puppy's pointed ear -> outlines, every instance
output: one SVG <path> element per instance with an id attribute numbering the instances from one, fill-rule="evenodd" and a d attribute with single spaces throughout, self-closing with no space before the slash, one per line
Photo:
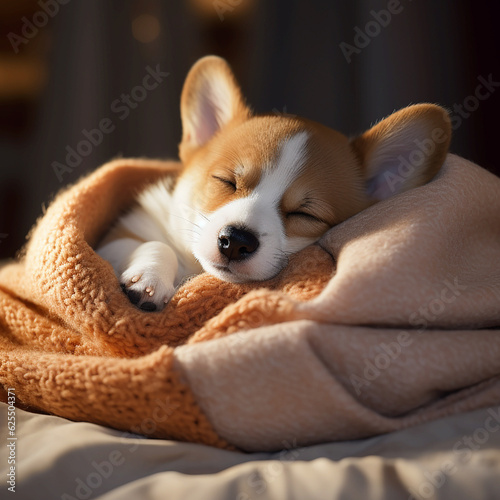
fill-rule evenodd
<path id="1" fill-rule="evenodd" d="M 201 59 L 191 68 L 184 85 L 181 98 L 181 114 L 183 133 L 180 149 L 180 157 L 184 161 L 189 154 L 207 142 L 220 130 L 226 125 L 234 120 L 246 120 L 250 115 L 250 110 L 245 104 L 240 89 L 228 64 L 224 59 L 214 56 L 208 56 Z"/>
<path id="2" fill-rule="evenodd" d="M 420 104 L 407 107 L 389 116 L 360 136 L 351 141 L 352 146 L 362 163 L 367 195 L 374 201 L 379 201 L 401 192 L 424 184 L 435 176 L 444 162 L 448 150 L 451 137 L 451 125 L 448 113 L 440 106 L 429 104 Z"/>

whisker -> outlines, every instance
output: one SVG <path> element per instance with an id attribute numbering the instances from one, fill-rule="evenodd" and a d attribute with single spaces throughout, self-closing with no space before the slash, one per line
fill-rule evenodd
<path id="1" fill-rule="evenodd" d="M 208 222 L 209 222 L 210 219 L 204 214 L 200 211 L 196 211 L 196 213 Z"/>
<path id="2" fill-rule="evenodd" d="M 187 205 L 184 205 L 184 208 L 186 208 L 196 215 L 197 215 L 204 219 L 208 222 L 209 220 L 209 218 L 203 213 L 199 210 L 197 210 Z"/>
<path id="3" fill-rule="evenodd" d="M 273 254 L 273 259 L 267 262 L 277 273 L 281 271 L 288 264 L 289 260 L 287 255 L 284 251 L 280 250 L 276 250 Z"/>
<path id="4" fill-rule="evenodd" d="M 201 226 L 200 226 L 194 222 L 187 218 L 174 213 L 171 213 L 168 215 L 176 217 L 187 222 L 188 222 L 193 225 L 201 229 Z"/>
<path id="5" fill-rule="evenodd" d="M 201 236 L 201 232 L 197 231 L 196 229 L 188 228 L 184 228 L 181 230 L 185 233 L 188 233 L 192 235 L 197 235 L 195 236 L 199 237 Z"/>

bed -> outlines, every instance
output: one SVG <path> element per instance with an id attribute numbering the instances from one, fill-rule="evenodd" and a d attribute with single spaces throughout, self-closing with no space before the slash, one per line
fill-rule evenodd
<path id="1" fill-rule="evenodd" d="M 130 204 L 138 187 L 164 175 L 177 175 L 178 163 L 122 159 L 107 164 L 58 195 L 34 229 L 21 259 L 0 268 L 0 395 L 5 443 L 1 468 L 24 499 L 43 492 L 44 498 L 364 498 L 495 498 L 500 490 L 498 459 L 500 388 L 500 180 L 476 165 L 450 154 L 440 174 L 429 184 L 386 200 L 331 229 L 320 241 L 295 255 L 281 274 L 265 283 L 230 284 L 203 273 L 184 284 L 161 313 L 146 313 L 134 307 L 123 293 L 110 265 L 93 250 L 118 213 Z M 15 431 L 8 418 L 15 416 Z"/>

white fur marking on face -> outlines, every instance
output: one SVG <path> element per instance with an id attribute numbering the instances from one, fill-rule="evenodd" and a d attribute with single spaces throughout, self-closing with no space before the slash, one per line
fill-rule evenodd
<path id="1" fill-rule="evenodd" d="M 305 130 L 298 133 L 283 143 L 280 154 L 275 167 L 265 173 L 264 177 L 257 187 L 257 191 L 267 192 L 270 191 L 274 194 L 275 203 L 279 203 L 286 190 L 297 177 L 304 166 L 306 158 L 306 145 L 309 135 Z"/>
<path id="2" fill-rule="evenodd" d="M 284 141 L 274 165 L 262 165 L 263 175 L 251 196 L 235 200 L 215 211 L 210 217 L 193 249 L 195 255 L 206 270 L 225 280 L 237 282 L 269 279 L 280 271 L 287 262 L 287 256 L 290 252 L 290 242 L 286 236 L 279 211 L 280 202 L 285 192 L 303 169 L 306 159 L 308 133 L 303 131 Z M 259 248 L 250 258 L 237 262 L 230 262 L 226 270 L 222 268 L 225 264 L 218 249 L 217 240 L 220 230 L 227 225 L 242 227 L 253 232 L 259 239 Z"/>

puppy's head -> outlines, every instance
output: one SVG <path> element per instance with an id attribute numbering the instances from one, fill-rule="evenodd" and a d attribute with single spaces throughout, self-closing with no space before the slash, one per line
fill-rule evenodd
<path id="1" fill-rule="evenodd" d="M 427 182 L 436 174 L 444 161 L 448 148 L 451 132 L 449 117 L 441 107 L 428 104 L 411 106 L 393 114 L 360 136 L 350 139 L 338 132 L 306 119 L 275 115 L 254 116 L 246 105 L 231 70 L 225 61 L 210 55 L 198 61 L 191 70 L 186 80 L 181 99 L 181 112 L 183 131 L 179 154 L 185 168 L 176 186 L 176 196 L 194 210 L 192 220 L 196 226 L 192 251 L 205 269 L 224 280 L 236 282 L 270 279 L 285 266 L 289 255 L 316 241 L 330 228 L 376 202 Z"/>

